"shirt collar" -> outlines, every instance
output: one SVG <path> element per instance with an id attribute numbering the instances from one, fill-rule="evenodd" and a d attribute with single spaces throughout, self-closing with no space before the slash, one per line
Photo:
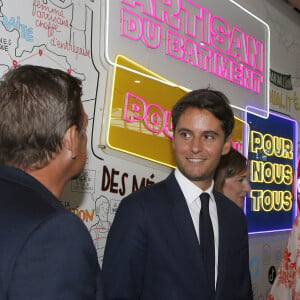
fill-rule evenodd
<path id="1" fill-rule="evenodd" d="M 177 181 L 183 193 L 188 205 L 196 199 L 199 198 L 200 194 L 204 191 L 192 182 L 186 177 L 183 175 L 181 171 L 177 168 L 176 167 L 174 174 Z M 214 201 L 213 192 L 212 194 L 214 184 L 213 180 L 211 185 L 205 192 L 209 193 L 212 200 L 213 199 Z"/>

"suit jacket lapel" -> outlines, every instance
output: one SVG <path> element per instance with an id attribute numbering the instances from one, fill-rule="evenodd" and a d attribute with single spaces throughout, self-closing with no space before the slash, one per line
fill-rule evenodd
<path id="1" fill-rule="evenodd" d="M 182 249 L 190 259 L 192 264 L 197 267 L 193 269 L 201 270 L 201 274 L 203 271 L 203 264 L 200 253 L 200 248 L 196 232 L 195 231 L 193 222 L 186 201 L 182 192 L 177 182 L 173 172 L 167 179 L 168 186 L 171 197 L 170 201 L 171 205 L 171 211 L 174 223 L 175 229 L 177 230 L 179 239 L 181 240 Z M 204 273 L 200 275 L 204 276 Z"/>
<path id="2" fill-rule="evenodd" d="M 217 286 L 217 290 L 222 284 L 224 275 L 227 273 L 226 270 L 226 263 L 225 263 L 228 259 L 227 260 L 228 247 L 230 247 L 226 239 L 226 237 L 231 233 L 227 233 L 228 223 L 227 225 L 228 219 L 226 218 L 227 214 L 226 210 L 227 208 L 223 205 L 223 201 L 220 201 L 219 197 L 214 191 L 214 196 L 216 201 L 218 217 L 219 235 L 219 249 L 218 254 L 219 252 L 218 261 L 218 271 Z"/>

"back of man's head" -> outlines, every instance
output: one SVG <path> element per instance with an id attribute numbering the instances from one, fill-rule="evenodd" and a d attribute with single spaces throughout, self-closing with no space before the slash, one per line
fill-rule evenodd
<path id="1" fill-rule="evenodd" d="M 50 161 L 61 149 L 64 135 L 67 129 L 73 125 L 77 126 L 79 132 L 81 132 L 83 124 L 83 114 L 81 101 L 82 89 L 80 80 L 60 70 L 38 66 L 24 65 L 10 70 L 5 74 L 0 82 L 0 164 L 4 165 L 13 166 L 25 170 L 35 170 L 40 169 L 47 165 Z"/>

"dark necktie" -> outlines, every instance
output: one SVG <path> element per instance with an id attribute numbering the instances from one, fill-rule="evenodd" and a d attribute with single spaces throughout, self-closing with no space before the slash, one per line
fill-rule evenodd
<path id="1" fill-rule="evenodd" d="M 212 291 L 215 291 L 215 259 L 214 240 L 214 236 L 212 224 L 209 213 L 209 199 L 210 197 L 208 193 L 202 193 L 200 196 L 201 201 L 200 222 L 199 221 L 200 227 L 200 245 L 202 252 L 203 260 L 210 287 L 211 287 Z"/>

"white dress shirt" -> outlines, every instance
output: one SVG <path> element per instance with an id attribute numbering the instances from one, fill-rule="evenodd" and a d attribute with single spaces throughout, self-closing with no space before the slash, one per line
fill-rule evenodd
<path id="1" fill-rule="evenodd" d="M 216 203 L 212 191 L 214 182 L 212 182 L 211 186 L 205 191 L 198 187 L 181 173 L 177 167 L 175 170 L 175 177 L 183 193 L 189 209 L 192 219 L 194 226 L 195 231 L 198 238 L 200 244 L 199 229 L 199 216 L 201 208 L 201 204 L 200 195 L 202 192 L 206 192 L 210 195 L 209 206 L 209 211 L 214 233 L 215 253 L 215 285 L 216 285 L 218 265 L 219 234 L 218 219 Z"/>

